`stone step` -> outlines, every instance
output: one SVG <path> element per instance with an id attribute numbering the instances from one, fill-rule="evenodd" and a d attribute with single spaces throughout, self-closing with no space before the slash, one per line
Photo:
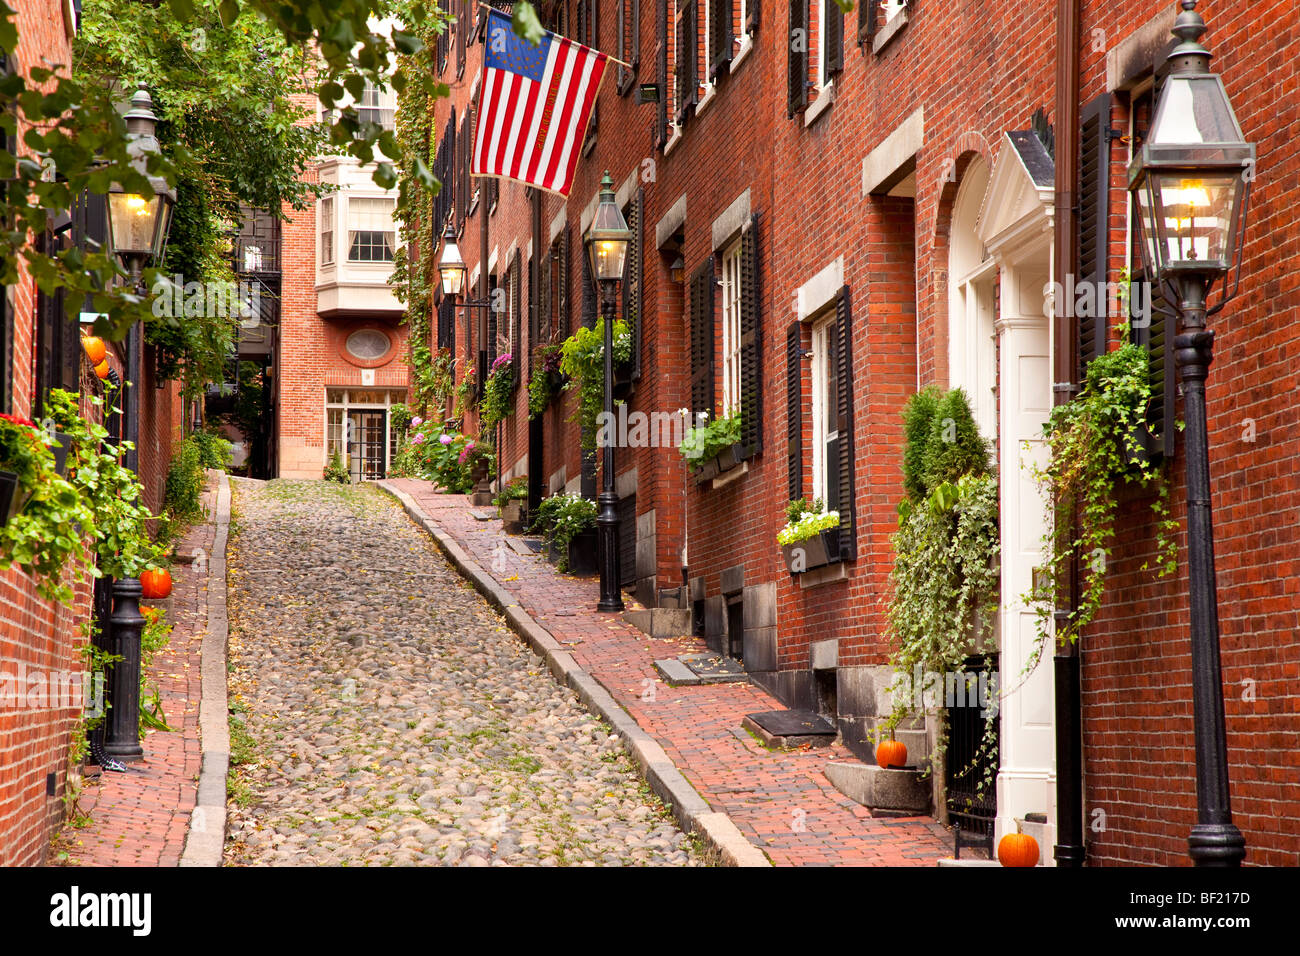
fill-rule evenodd
<path id="1" fill-rule="evenodd" d="M 1032 836 L 1039 845 L 1039 859 L 1038 866 L 1050 866 L 1052 861 L 1051 853 L 1052 847 L 1052 842 L 1049 838 L 1048 831 L 1048 826 L 1046 822 L 1033 821 L 1022 818 L 1015 818 L 1017 832 Z"/>
<path id="2" fill-rule="evenodd" d="M 672 686 L 693 686 L 703 683 L 702 679 L 684 663 L 675 658 L 654 660 L 654 668 L 664 680 Z"/>
<path id="3" fill-rule="evenodd" d="M 662 588 L 658 590 L 657 603 L 658 608 L 685 610 L 690 610 L 686 587 L 681 586 L 673 588 Z"/>
<path id="4" fill-rule="evenodd" d="M 827 764 L 824 772 L 826 777 L 839 791 L 860 804 L 875 809 L 904 810 L 920 814 L 930 812 L 932 785 L 929 777 L 923 778 L 919 770 L 884 769 L 877 766 L 858 762 L 836 761 Z"/>
<path id="5" fill-rule="evenodd" d="M 626 621 L 652 637 L 661 638 L 683 637 L 691 635 L 691 614 L 689 610 L 666 608 L 645 609 L 625 611 L 623 616 Z"/>

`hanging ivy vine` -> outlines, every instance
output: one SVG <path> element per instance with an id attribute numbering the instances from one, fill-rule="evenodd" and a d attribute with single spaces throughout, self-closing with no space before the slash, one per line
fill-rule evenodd
<path id="1" fill-rule="evenodd" d="M 932 386 L 912 396 L 904 412 L 905 449 L 903 459 L 905 497 L 899 504 L 899 529 L 893 540 L 895 562 L 891 575 L 892 595 L 886 615 L 895 646 L 889 662 L 898 674 L 893 689 L 893 708 L 876 735 L 892 734 L 903 721 L 925 710 L 935 674 L 941 691 L 949 674 L 966 671 L 965 661 L 992 636 L 999 595 L 998 482 L 990 465 L 988 442 L 979 434 L 965 393 L 958 388 L 945 393 Z M 985 740 L 972 764 L 957 771 L 959 776 L 973 770 L 996 742 L 996 705 L 984 700 Z M 946 748 L 946 730 L 941 715 L 930 760 L 937 762 Z M 987 778 L 979 783 L 979 792 L 991 781 Z"/>

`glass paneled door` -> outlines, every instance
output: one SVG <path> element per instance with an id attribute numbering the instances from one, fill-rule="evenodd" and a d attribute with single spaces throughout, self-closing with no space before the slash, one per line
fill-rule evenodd
<path id="1" fill-rule="evenodd" d="M 383 479 L 386 475 L 386 410 L 360 410 L 350 409 L 348 413 L 348 446 L 349 470 L 353 481 Z"/>

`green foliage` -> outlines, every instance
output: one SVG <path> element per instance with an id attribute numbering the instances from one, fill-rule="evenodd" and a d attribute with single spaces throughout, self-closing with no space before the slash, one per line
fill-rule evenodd
<path id="1" fill-rule="evenodd" d="M 777 541 L 780 546 L 784 546 L 815 537 L 822 532 L 839 526 L 840 520 L 838 511 L 828 511 L 807 511 L 792 519 L 778 532 Z"/>
<path id="2" fill-rule="evenodd" d="M 503 486 L 493 500 L 496 507 L 500 509 L 511 501 L 525 501 L 528 497 L 528 476 L 521 475 L 513 478 Z"/>
<path id="3" fill-rule="evenodd" d="M 568 545 L 578 534 L 596 527 L 597 503 L 579 495 L 557 494 L 544 499 L 538 506 L 538 513 L 529 529 L 531 533 L 543 535 L 563 556 L 557 566 L 561 571 L 568 570 L 567 553 Z"/>
<path id="4" fill-rule="evenodd" d="M 408 405 L 401 403 L 392 403 L 389 409 L 389 417 L 391 428 L 400 435 L 404 434 L 409 428 L 415 416 Z"/>
<path id="5" fill-rule="evenodd" d="M 1132 483 L 1155 494 L 1150 505 L 1156 522 L 1155 569 L 1161 578 L 1176 573 L 1176 522 L 1169 516 L 1168 487 L 1158 465 L 1150 463 L 1141 452 L 1140 434 L 1151 424 L 1146 417 L 1151 398 L 1148 352 L 1130 341 L 1121 347 L 1091 360 L 1082 390 L 1071 402 L 1054 408 L 1045 427 L 1051 461 L 1035 473 L 1054 508 L 1053 530 L 1048 534 L 1046 573 L 1058 587 L 1064 583 L 1072 563 L 1077 560 L 1082 575 L 1080 600 L 1065 622 L 1054 625 L 1057 640 L 1074 642 L 1097 614 L 1105 593 L 1105 569 L 1115 532 L 1118 487 Z M 1025 598 L 1036 607 L 1039 620 L 1039 643 L 1034 662 L 1053 629 L 1054 594 L 1029 594 Z"/>
<path id="6" fill-rule="evenodd" d="M 431 481 L 450 493 L 465 493 L 473 488 L 475 472 L 489 467 L 493 459 L 493 450 L 490 443 L 458 432 L 453 428 L 432 422 L 423 422 L 411 429 L 393 464 L 393 474 L 397 477 L 416 477 Z"/>
<path id="7" fill-rule="evenodd" d="M 891 576 L 892 594 L 886 617 L 895 646 L 889 661 L 905 685 L 917 674 L 963 671 L 964 660 L 992 635 L 999 595 L 998 483 L 989 466 L 987 444 L 978 433 L 965 394 L 957 388 L 944 394 L 929 388 L 913 397 L 904 413 L 904 486 L 909 494 L 899 504 L 899 529 L 893 539 L 895 558 Z M 892 712 L 880 731 L 892 733 L 904 719 L 915 714 L 915 694 L 901 694 L 896 686 Z M 995 722 L 986 716 L 985 736 L 972 768 L 994 743 Z M 937 758 L 946 747 L 946 728 L 940 727 L 933 756 Z M 981 791 L 990 782 L 987 778 L 978 784 Z"/>
<path id="8" fill-rule="evenodd" d="M 340 451 L 336 448 L 333 452 L 329 461 L 323 472 L 323 480 L 331 482 L 346 484 L 351 484 L 351 476 L 349 471 L 342 461 Z"/>
<path id="9" fill-rule="evenodd" d="M 233 444 L 217 431 L 206 429 L 193 433 L 191 438 L 199 450 L 199 457 L 202 467 L 206 469 L 228 470 L 233 459 Z"/>
<path id="10" fill-rule="evenodd" d="M 732 415 L 715 418 L 704 425 L 696 426 L 686 430 L 679 448 L 679 454 L 688 461 L 692 471 L 698 471 L 709 461 L 731 446 L 740 442 L 741 432 L 741 414 L 738 409 Z"/>
<path id="11" fill-rule="evenodd" d="M 202 516 L 201 496 L 205 479 L 202 448 L 192 436 L 176 446 L 166 474 L 164 497 L 164 507 L 176 521 L 190 521 Z"/>
<path id="12" fill-rule="evenodd" d="M 789 502 L 786 508 L 787 525 L 797 523 L 806 513 L 819 514 L 826 512 L 825 504 L 822 498 L 816 497 L 809 499 L 802 497 Z"/>
<path id="13" fill-rule="evenodd" d="M 528 384 L 529 410 L 530 419 L 534 419 L 543 414 L 549 406 L 556 393 L 552 386 L 552 373 L 559 375 L 561 371 L 562 345 L 558 343 L 541 346 L 534 351 L 532 369 Z"/>
<path id="14" fill-rule="evenodd" d="M 161 701 L 161 693 L 157 683 L 149 680 L 148 672 L 156 655 L 168 646 L 172 625 L 167 623 L 164 609 L 156 607 L 144 607 L 142 612 L 146 622 L 141 631 L 140 662 L 140 684 L 139 725 L 142 734 L 148 730 L 175 731 L 167 724 Z"/>
<path id="15" fill-rule="evenodd" d="M 74 486 L 56 473 L 52 450 L 32 422 L 9 415 L 0 415 L 0 469 L 16 475 L 15 505 L 20 509 L 11 516 L 0 515 L 0 570 L 19 565 L 33 577 L 38 591 L 43 597 L 70 602 L 72 590 L 63 580 L 63 569 L 72 557 L 85 557 L 81 530 L 91 525 L 94 516 Z M 63 426 L 60 418 L 55 427 Z"/>
<path id="16" fill-rule="evenodd" d="M 594 449 L 596 444 L 596 427 L 599 414 L 603 411 L 604 391 L 603 379 L 604 333 L 604 321 L 601 317 L 591 328 L 581 327 L 562 344 L 561 370 L 570 380 L 567 389 L 577 388 L 579 392 L 579 404 L 573 419 L 581 426 L 581 444 L 584 450 Z M 632 360 L 632 337 L 626 322 L 616 318 L 613 329 L 614 347 L 614 362 L 624 365 Z"/>
<path id="17" fill-rule="evenodd" d="M 121 455 L 132 446 L 130 442 L 109 443 L 108 431 L 101 425 L 79 415 L 78 396 L 62 390 L 52 390 L 46 408 L 46 416 L 69 437 L 68 482 L 78 503 L 72 510 L 84 516 L 71 531 L 79 538 L 88 531 L 90 548 L 98 563 L 90 570 L 94 576 L 135 577 L 159 561 L 162 548 L 149 537 L 146 524 L 156 517 L 143 505 L 143 489 L 137 475 L 122 464 Z M 121 411 L 95 395 L 90 401 L 100 416 Z"/>
<path id="18" fill-rule="evenodd" d="M 930 492 L 946 482 L 954 482 L 964 475 L 982 475 L 988 473 L 989 445 L 979 433 L 966 395 L 962 389 L 953 389 L 939 397 L 931 422 L 931 433 L 924 452 L 926 490 Z"/>
<path id="19" fill-rule="evenodd" d="M 925 463 L 929 457 L 929 447 L 933 423 L 942 393 L 936 386 L 928 386 L 910 397 L 903 414 L 905 443 L 903 458 L 903 478 L 905 494 L 915 504 L 927 496 L 928 479 Z"/>
<path id="20" fill-rule="evenodd" d="M 515 408 L 514 395 L 515 378 L 516 374 L 511 354 L 503 354 L 496 359 L 485 383 L 480 403 L 480 431 L 486 433 L 495 428 L 497 424 L 514 413 Z"/>

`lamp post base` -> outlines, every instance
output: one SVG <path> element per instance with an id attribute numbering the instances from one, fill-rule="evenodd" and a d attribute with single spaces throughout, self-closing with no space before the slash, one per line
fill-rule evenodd
<path id="1" fill-rule="evenodd" d="M 601 595 L 596 610 L 603 612 L 619 612 L 624 610 L 624 603 L 619 592 L 620 563 L 619 558 L 620 541 L 617 512 L 618 496 L 615 492 L 605 491 L 598 496 L 599 508 L 597 518 L 598 537 L 600 549 L 600 581 Z"/>
<path id="2" fill-rule="evenodd" d="M 1235 825 L 1229 822 L 1217 824 L 1197 824 L 1193 826 L 1189 839 L 1189 854 L 1195 866 L 1202 867 L 1239 867 L 1244 859 L 1246 850 L 1246 844 L 1243 836 Z"/>

